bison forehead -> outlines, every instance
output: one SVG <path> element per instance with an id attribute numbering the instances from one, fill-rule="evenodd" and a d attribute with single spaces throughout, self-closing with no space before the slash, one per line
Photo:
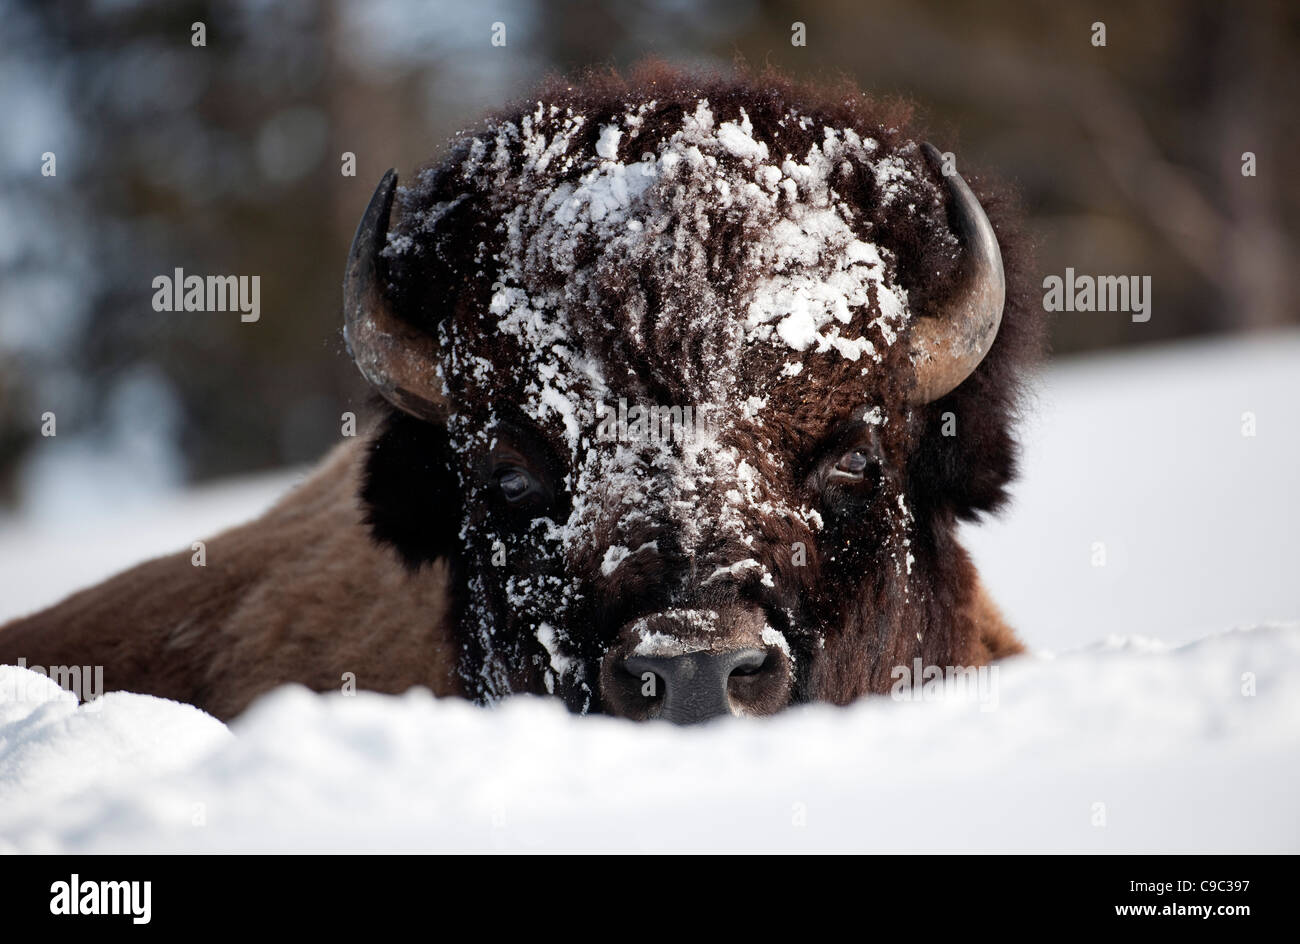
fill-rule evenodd
<path id="1" fill-rule="evenodd" d="M 872 407 L 872 366 L 879 365 L 909 320 L 907 293 L 895 280 L 896 264 L 890 250 L 874 241 L 860 203 L 868 180 L 884 203 L 932 185 L 918 178 L 898 155 L 876 159 L 877 143 L 846 128 L 825 127 L 803 154 L 784 153 L 771 133 L 761 138 L 743 108 L 721 121 L 703 99 L 672 130 L 650 140 L 639 137 L 643 113 L 655 103 L 628 106 L 622 115 L 601 122 L 598 135 L 581 134 L 586 117 L 541 104 L 530 114 L 494 125 L 465 151 L 458 178 L 472 183 L 499 226 L 488 308 L 443 325 L 444 374 L 463 385 L 452 397 L 463 402 L 506 398 L 542 426 L 561 426 L 574 460 L 590 427 L 592 405 L 620 396 L 707 409 L 722 416 L 781 410 L 807 388 L 853 386 L 860 406 Z M 790 113 L 781 122 L 808 131 L 809 120 Z M 424 225 L 434 227 L 446 208 L 432 207 Z"/>
<path id="2" fill-rule="evenodd" d="M 599 443 L 586 447 L 575 472 L 574 502 L 568 520 L 551 534 L 577 569 L 586 570 L 597 564 L 606 577 L 630 554 L 645 550 L 666 551 L 657 541 L 668 536 L 675 550 L 706 563 L 710 556 L 729 565 L 743 558 L 755 543 L 765 521 L 797 520 L 808 530 L 821 524 L 817 513 L 803 506 L 791 492 L 775 486 L 771 475 L 781 461 L 753 440 L 746 450 L 720 443 L 717 428 L 707 422 L 692 429 L 682 440 Z"/>

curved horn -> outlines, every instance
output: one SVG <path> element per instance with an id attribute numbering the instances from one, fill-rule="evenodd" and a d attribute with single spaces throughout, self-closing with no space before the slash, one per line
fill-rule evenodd
<path id="1" fill-rule="evenodd" d="M 403 411 L 424 419 L 439 419 L 444 413 L 444 402 L 436 369 L 436 345 L 433 338 L 398 319 L 393 312 L 379 272 L 378 255 L 386 243 L 389 218 L 397 183 L 397 173 L 390 168 L 379 183 L 358 226 L 350 250 L 344 282 L 344 338 L 349 353 L 366 380 L 388 401 Z"/>
<path id="2" fill-rule="evenodd" d="M 929 403 L 949 393 L 972 373 L 990 349 L 999 329 L 1005 298 L 1005 280 L 1001 254 L 994 231 L 978 201 L 961 176 L 955 172 L 945 177 L 957 232 L 964 247 L 965 269 L 959 288 L 934 316 L 920 316 L 912 326 L 912 358 L 916 373 L 916 385 L 912 398 L 914 404 Z M 942 155 L 932 144 L 925 143 L 922 150 L 936 172 L 942 173 Z"/>

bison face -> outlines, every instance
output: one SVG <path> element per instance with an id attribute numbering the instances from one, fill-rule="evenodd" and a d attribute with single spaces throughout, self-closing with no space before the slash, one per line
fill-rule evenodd
<path id="1" fill-rule="evenodd" d="M 462 675 L 472 695 L 488 700 L 513 692 L 554 693 L 575 710 L 692 722 L 720 714 L 768 714 L 798 700 L 846 700 L 874 688 L 917 646 L 908 616 L 929 599 L 912 551 L 919 534 L 907 483 L 921 434 L 915 408 L 948 392 L 974 369 L 992 342 L 1002 309 L 1001 260 L 988 222 L 959 175 L 943 179 L 919 146 L 902 140 L 893 145 L 786 110 L 715 114 L 708 100 L 683 103 L 635 102 L 596 117 L 551 105 L 495 123 L 404 192 L 399 226 L 387 233 L 396 180 L 392 172 L 381 183 L 354 242 L 346 290 L 348 347 L 371 383 L 398 409 L 374 441 L 365 494 L 375 532 L 415 565 L 443 556 L 455 567 Z M 916 314 L 903 275 L 937 259 L 949 267 L 950 299 Z"/>
<path id="2" fill-rule="evenodd" d="M 907 515 L 897 464 L 886 455 L 877 424 L 850 417 L 810 436 L 793 436 L 797 419 L 773 409 L 774 390 L 767 405 L 737 416 L 700 404 L 666 409 L 622 396 L 606 409 L 572 403 L 582 435 L 522 416 L 508 418 L 459 413 L 448 425 L 464 507 L 461 530 L 467 574 L 464 619 L 473 630 L 474 655 L 467 662 L 487 692 L 544 691 L 559 693 L 577 710 L 602 709 L 640 718 L 662 715 L 679 721 L 721 712 L 766 714 L 812 694 L 812 669 L 854 595 L 819 591 L 828 579 L 836 588 L 860 585 L 875 572 L 906 582 L 908 563 Z M 640 419 L 665 412 L 672 421 L 651 437 Z"/>

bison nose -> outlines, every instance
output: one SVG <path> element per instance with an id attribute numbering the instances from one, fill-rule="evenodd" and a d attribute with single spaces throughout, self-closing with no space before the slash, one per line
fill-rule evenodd
<path id="1" fill-rule="evenodd" d="M 614 705 L 616 710 L 631 717 L 660 718 L 680 724 L 693 724 L 726 715 L 764 714 L 780 706 L 768 707 L 769 703 L 779 700 L 783 702 L 789 687 L 788 664 L 775 649 L 742 648 L 726 650 L 704 650 L 672 655 L 634 655 L 626 659 L 622 669 L 640 685 L 622 689 L 621 700 L 640 698 L 640 704 Z"/>

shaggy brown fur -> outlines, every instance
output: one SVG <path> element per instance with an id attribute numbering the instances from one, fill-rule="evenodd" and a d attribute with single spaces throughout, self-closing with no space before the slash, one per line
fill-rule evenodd
<path id="1" fill-rule="evenodd" d="M 745 116 L 774 153 L 804 154 L 828 127 L 851 128 L 879 143 L 875 158 L 902 160 L 915 176 L 898 199 L 885 200 L 868 166 L 853 166 L 835 184 L 856 206 L 855 230 L 889 252 L 890 280 L 905 287 L 912 312 L 931 309 L 953 291 L 962 258 L 950 233 L 942 187 L 915 145 L 926 138 L 903 105 L 876 102 L 847 87 L 810 89 L 777 76 L 698 77 L 654 66 L 626 78 L 605 74 L 549 83 L 538 95 L 467 135 L 398 197 L 388 253 L 387 287 L 399 316 L 440 338 L 449 401 L 447 426 L 392 412 L 364 446 L 342 447 L 318 475 L 261 519 L 211 541 L 207 568 L 191 568 L 188 552 L 153 561 L 0 632 L 0 661 L 106 665 L 105 684 L 190 701 L 226 718 L 281 680 L 334 690 L 348 671 L 361 687 L 393 692 L 415 683 L 484 700 L 513 691 L 555 692 L 575 710 L 613 710 L 599 680 L 634 647 L 645 618 L 678 609 L 720 612 L 734 644 L 755 645 L 760 613 L 789 640 L 793 668 L 788 700 L 844 702 L 891 687 L 891 669 L 920 657 L 927 665 L 972 666 L 1021 651 L 955 539 L 955 523 L 998 508 L 1016 468 L 1011 426 L 1025 366 L 1040 352 L 1041 318 L 1026 289 L 1027 252 L 1005 200 L 966 167 L 961 168 L 995 226 L 1007 274 L 1007 300 L 998 339 L 975 373 L 946 397 L 918 409 L 906 406 L 913 376 L 906 345 L 872 335 L 885 360 L 870 371 L 837 355 L 808 353 L 798 378 L 780 375 L 787 352 L 754 346 L 736 366 L 735 391 L 763 396 L 770 405 L 761 422 L 731 415 L 719 439 L 756 469 L 759 494 L 775 508 L 817 508 L 824 528 L 796 515 L 747 513 L 745 545 L 719 523 L 730 480 L 687 494 L 697 535 L 688 546 L 671 514 L 626 515 L 628 507 L 655 507 L 620 484 L 583 478 L 558 419 L 522 409 L 536 393 L 536 372 L 518 338 L 501 333 L 487 314 L 516 246 L 507 245 L 502 214 L 583 170 L 558 159 L 542 180 L 522 176 L 517 136 L 501 130 L 544 106 L 585 116 L 569 152 L 590 154 L 604 124 L 642 103 L 640 129 L 619 154 L 654 153 L 704 98 L 721 120 Z M 575 294 L 551 258 L 530 254 L 521 293 L 567 297 L 573 344 L 600 365 L 630 402 L 697 404 L 723 358 L 714 330 L 698 316 L 702 285 L 738 303 L 753 286 L 739 261 L 757 236 L 754 222 L 710 203 L 684 207 L 710 215 L 703 270 L 685 273 L 653 255 L 625 265 L 592 238 L 578 239 L 575 258 L 594 272 L 588 295 Z M 828 463 L 850 448 L 871 456 L 869 483 L 855 490 L 827 483 Z M 537 487 L 525 515 L 505 506 L 496 475 L 511 465 L 525 468 Z M 751 573 L 713 582 L 706 576 L 752 557 L 774 578 L 769 587 Z M 546 538 L 582 507 L 586 541 Z M 611 548 L 652 546 L 609 573 L 601 566 Z M 881 406 L 889 421 L 870 430 L 857 421 L 865 404 Z M 957 436 L 938 433 L 947 412 L 957 417 Z M 795 544 L 808 548 L 803 567 L 790 558 Z"/>

